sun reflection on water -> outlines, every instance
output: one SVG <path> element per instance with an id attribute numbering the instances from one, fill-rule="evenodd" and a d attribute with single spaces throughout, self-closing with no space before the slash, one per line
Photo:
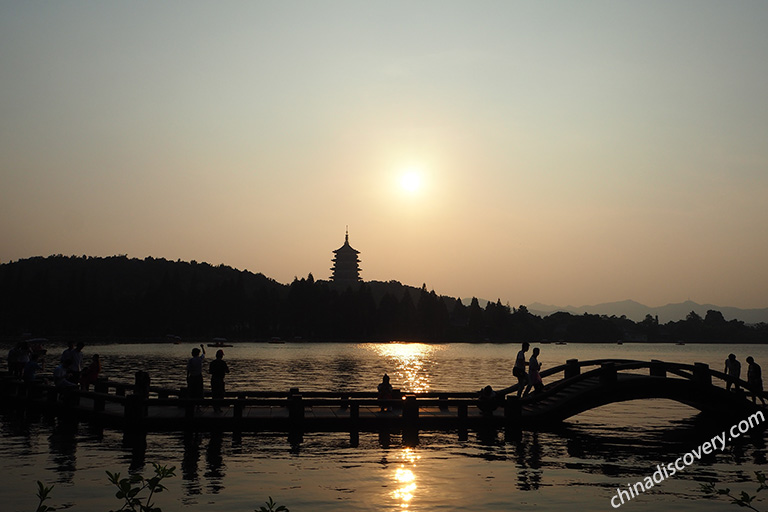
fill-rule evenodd
<path id="1" fill-rule="evenodd" d="M 429 391 L 431 382 L 430 365 L 436 364 L 430 359 L 434 352 L 440 348 L 433 345 L 418 343 L 390 343 L 386 344 L 376 344 L 375 349 L 378 354 L 390 360 L 394 367 L 394 381 L 402 383 L 403 390 L 416 393 Z"/>
<path id="2" fill-rule="evenodd" d="M 413 469 L 420 456 L 416 455 L 410 448 L 404 448 L 400 455 L 400 463 L 392 476 L 398 486 L 392 493 L 392 497 L 399 502 L 402 509 L 408 509 L 413 498 L 417 488 L 416 481 L 416 476 Z"/>

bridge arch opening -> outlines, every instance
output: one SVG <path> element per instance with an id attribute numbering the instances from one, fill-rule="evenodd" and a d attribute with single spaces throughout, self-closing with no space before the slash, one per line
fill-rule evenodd
<path id="1" fill-rule="evenodd" d="M 675 423 L 684 422 L 693 418 L 701 412 L 694 407 L 671 399 L 659 398 L 640 398 L 605 404 L 579 413 L 572 416 L 564 421 L 571 424 L 596 425 L 609 425 L 617 429 L 658 427 L 663 428 Z"/>

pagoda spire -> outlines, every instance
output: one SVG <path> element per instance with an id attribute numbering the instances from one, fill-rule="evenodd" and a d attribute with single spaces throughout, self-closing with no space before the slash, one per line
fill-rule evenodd
<path id="1" fill-rule="evenodd" d="M 360 281 L 360 261 L 358 257 L 359 252 L 350 246 L 349 241 L 349 237 L 348 226 L 346 226 L 345 239 L 344 245 L 340 248 L 333 251 L 334 255 L 333 259 L 332 274 L 331 278 L 334 282 L 355 283 Z"/>

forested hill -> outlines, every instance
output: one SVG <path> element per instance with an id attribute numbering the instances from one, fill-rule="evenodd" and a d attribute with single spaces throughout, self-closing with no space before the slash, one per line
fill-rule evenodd
<path id="1" fill-rule="evenodd" d="M 737 320 L 726 321 L 718 311 L 708 311 L 704 317 L 692 312 L 683 320 L 662 325 L 649 315 L 638 323 L 623 317 L 556 312 L 544 317 L 531 314 L 524 305 L 513 309 L 497 300 L 481 307 L 476 298 L 466 307 L 459 299 L 436 295 L 435 291 L 407 286 L 395 281 L 362 283 L 351 287 L 314 279 L 312 275 L 283 285 L 265 276 L 221 265 L 150 258 L 142 260 L 118 256 L 105 258 L 56 256 L 25 259 L 0 265 L 0 336 L 15 339 L 22 336 L 132 338 L 159 340 L 171 335 L 200 340 L 221 336 L 236 340 L 263 340 L 273 338 L 314 340 L 515 341 L 556 340 L 601 342 L 642 341 L 768 342 L 767 324 L 748 326 Z"/>
<path id="2" fill-rule="evenodd" d="M 269 307 L 277 304 L 285 286 L 260 274 L 239 271 L 230 267 L 150 258 L 142 260 L 118 256 L 105 258 L 85 257 L 37 257 L 0 265 L 0 331 L 4 336 L 22 331 L 43 335 L 162 336 L 168 333 L 209 335 L 226 326 L 226 332 L 242 330 L 260 318 L 270 316 Z"/>

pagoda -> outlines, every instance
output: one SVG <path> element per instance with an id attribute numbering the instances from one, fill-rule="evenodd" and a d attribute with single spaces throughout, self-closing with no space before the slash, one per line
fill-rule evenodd
<path id="1" fill-rule="evenodd" d="M 349 241 L 348 228 L 347 228 L 344 245 L 338 249 L 333 251 L 334 254 L 331 280 L 335 282 L 348 283 L 360 282 L 359 252 L 350 246 Z"/>

